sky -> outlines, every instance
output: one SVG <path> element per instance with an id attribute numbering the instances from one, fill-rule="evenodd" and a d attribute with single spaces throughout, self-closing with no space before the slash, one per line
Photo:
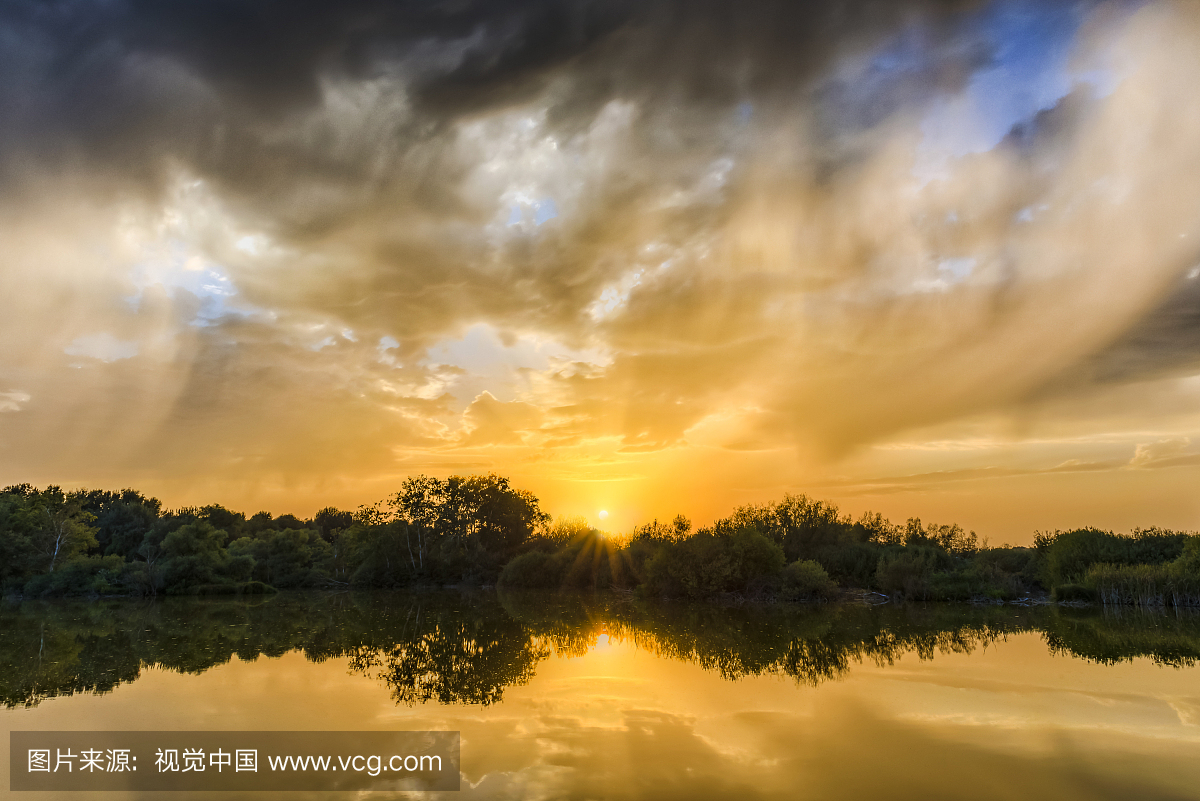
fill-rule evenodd
<path id="1" fill-rule="evenodd" d="M 440 2 L 265 0 L 0 0 L 0 482 L 141 489 L 174 506 L 218 502 L 240 510 L 308 515 L 329 504 L 350 509 L 385 498 L 408 476 L 498 472 L 535 493 L 551 515 L 583 515 L 613 531 L 683 512 L 699 524 L 790 492 L 834 501 L 846 512 L 959 523 L 993 542 L 1029 543 L 1035 531 L 1078 526 L 1200 528 L 1200 32 L 1200 6 L 1192 2 L 624 0 L 447 0 Z"/>

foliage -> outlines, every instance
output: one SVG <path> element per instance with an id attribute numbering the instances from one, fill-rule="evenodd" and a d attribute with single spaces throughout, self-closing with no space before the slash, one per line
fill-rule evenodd
<path id="1" fill-rule="evenodd" d="M 1035 534 L 1035 548 L 981 546 L 977 535 L 956 524 L 925 524 L 914 516 L 900 526 L 871 511 L 854 521 L 828 502 L 791 494 L 776 502 L 745 506 L 697 531 L 685 515 L 637 526 L 627 536 L 603 534 L 581 517 L 550 519 L 530 492 L 512 487 L 508 479 L 492 474 L 444 478 L 411 475 L 385 500 L 352 513 L 326 506 L 310 520 L 262 511 L 250 516 L 215 504 L 166 510 L 158 500 L 131 489 L 65 491 L 58 487 L 9 486 L 0 492 L 0 587 L 6 595 L 40 596 L 128 594 L 140 595 L 272 592 L 277 588 L 356 586 L 389 588 L 492 583 L 523 589 L 637 589 L 644 596 L 797 600 L 830 597 L 837 586 L 877 590 L 897 599 L 941 601 L 1014 600 L 1053 587 L 1056 599 L 1096 600 L 1106 605 L 1200 605 L 1200 536 L 1152 528 L 1121 535 L 1093 528 Z"/>
<path id="2" fill-rule="evenodd" d="M 0 494 L 0 575 L 9 592 L 35 575 L 53 572 L 75 558 L 85 555 L 97 546 L 92 514 L 83 508 L 82 493 L 66 493 L 55 485 L 40 491 L 28 484 L 6 487 Z"/>
<path id="3" fill-rule="evenodd" d="M 635 583 L 625 559 L 625 553 L 601 532 L 577 521 L 568 520 L 559 530 L 570 528 L 570 539 L 565 539 L 560 535 L 552 535 L 531 542 L 532 549 L 510 561 L 499 576 L 498 585 L 507 587 L 553 589 L 604 589 L 614 585 L 625 586 Z"/>
<path id="4" fill-rule="evenodd" d="M 911 600 L 929 600 L 932 578 L 939 561 L 937 550 L 930 548 L 907 547 L 901 552 L 884 553 L 878 564 L 876 579 L 878 587 L 888 595 L 895 595 Z"/>
<path id="5" fill-rule="evenodd" d="M 1082 583 L 1093 564 L 1125 565 L 1146 564 L 1164 564 L 1180 557 L 1188 540 L 1192 538 L 1188 534 L 1157 529 L 1135 529 L 1128 537 L 1093 528 L 1082 528 L 1068 531 L 1056 531 L 1051 534 L 1039 532 L 1035 534 L 1035 547 L 1044 557 L 1042 570 L 1044 583 L 1049 587 L 1064 583 Z"/>
<path id="6" fill-rule="evenodd" d="M 888 547 L 869 540 L 860 541 L 852 540 L 838 544 L 822 547 L 816 551 L 814 558 L 836 582 L 844 586 L 868 588 L 875 586 L 878 563 L 883 553 L 887 552 Z"/>
<path id="7" fill-rule="evenodd" d="M 837 585 L 817 562 L 809 560 L 800 560 L 787 565 L 783 570 L 779 595 L 782 600 L 796 601 L 828 600 L 836 595 Z"/>
<path id="8" fill-rule="evenodd" d="M 555 555 L 544 550 L 533 550 L 517 556 L 506 565 L 499 578 L 498 584 L 502 586 L 529 589 L 556 589 L 561 583 L 561 575 L 556 571 Z"/>
<path id="9" fill-rule="evenodd" d="M 659 543 L 679 541 L 687 537 L 692 527 L 691 521 L 685 515 L 679 514 L 669 523 L 661 522 L 655 518 L 651 523 L 635 526 L 631 537 L 631 541 L 652 542 Z"/>
<path id="10" fill-rule="evenodd" d="M 851 528 L 848 520 L 839 519 L 837 507 L 829 503 L 811 499 L 804 495 L 785 495 L 781 501 L 769 504 L 744 506 L 737 509 L 728 517 L 714 523 L 711 530 L 719 536 L 742 530 L 756 530 L 780 547 L 788 561 L 804 558 L 811 558 L 823 547 L 836 544 L 846 539 L 847 528 Z"/>
<path id="11" fill-rule="evenodd" d="M 239 584 L 248 580 L 254 568 L 254 560 L 245 554 L 231 554 L 224 546 L 227 536 L 226 532 L 205 521 L 185 525 L 166 535 L 162 542 L 162 558 L 159 567 L 163 584 L 172 594 L 184 594 L 203 586 L 222 584 Z"/>
<path id="12" fill-rule="evenodd" d="M 781 547 L 754 528 L 745 527 L 718 534 L 703 530 L 688 538 L 661 544 L 658 550 L 645 564 L 645 591 L 652 595 L 696 599 L 722 593 L 751 593 L 765 589 L 783 568 L 786 561 Z"/>
<path id="13" fill-rule="evenodd" d="M 84 511 L 94 516 L 97 544 L 95 551 L 102 555 L 116 555 L 128 560 L 135 553 L 162 510 L 161 502 L 157 499 L 148 497 L 134 489 L 128 488 L 117 492 L 94 490 L 80 493 L 81 506 Z"/>
<path id="14" fill-rule="evenodd" d="M 248 557 L 253 563 L 251 574 L 254 580 L 279 588 L 288 588 L 324 585 L 329 579 L 333 547 L 320 536 L 316 530 L 287 528 L 282 530 L 266 530 L 256 537 L 243 537 L 230 544 L 229 552 L 232 557 Z"/>
<path id="15" fill-rule="evenodd" d="M 100 595 L 123 594 L 125 589 L 121 578 L 126 564 L 118 555 L 105 557 L 84 557 L 67 562 L 56 571 L 35 576 L 26 583 L 23 594 L 28 597 L 39 598 L 69 595 Z"/>
<path id="16" fill-rule="evenodd" d="M 429 532 L 418 525 L 395 519 L 388 522 L 373 521 L 357 524 L 344 533 L 350 583 L 361 586 L 396 587 L 405 585 L 436 565 L 434 559 L 426 559 L 424 551 Z"/>
<path id="17" fill-rule="evenodd" d="M 1061 602 L 1074 602 L 1091 603 L 1097 600 L 1097 595 L 1094 589 L 1078 584 L 1063 584 L 1057 586 L 1053 589 L 1052 596 L 1054 600 Z"/>
<path id="18" fill-rule="evenodd" d="M 537 529 L 544 527 L 549 519 L 531 493 L 511 487 L 508 479 L 491 474 L 484 476 L 452 476 L 445 480 L 427 476 L 410 477 L 402 485 L 401 490 L 382 503 L 359 510 L 353 559 L 357 562 L 350 581 L 378 586 L 396 586 L 406 580 L 469 581 L 494 581 L 504 564 L 516 555 Z"/>
<path id="19" fill-rule="evenodd" d="M 906 539 L 906 544 L 910 545 L 928 542 L 938 546 L 949 554 L 965 557 L 974 555 L 978 550 L 978 538 L 974 531 L 966 532 L 957 524 L 931 524 L 922 531 L 919 519 L 912 519 L 910 523 L 916 522 L 916 529 L 911 539 Z"/>
<path id="20" fill-rule="evenodd" d="M 1095 564 L 1088 568 L 1084 583 L 1101 602 L 1108 605 L 1161 606 L 1200 606 L 1200 537 L 1193 537 L 1185 543 L 1179 556 L 1169 564 L 1143 564 L 1127 565 Z"/>

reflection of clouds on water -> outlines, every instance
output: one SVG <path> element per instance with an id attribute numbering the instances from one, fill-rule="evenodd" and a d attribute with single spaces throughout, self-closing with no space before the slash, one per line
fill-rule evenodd
<path id="1" fill-rule="evenodd" d="M 1185 699 L 1174 699 L 1169 702 L 1170 706 L 1179 716 L 1180 723 L 1186 726 L 1200 726 L 1200 698 L 1187 698 Z"/>
<path id="2" fill-rule="evenodd" d="M 1195 694 L 1196 668 L 1180 658 L 1193 644 L 1199 616 L 1108 615 L 1078 610 L 946 606 L 769 608 L 610 603 L 602 598 L 473 595 L 372 593 L 360 595 L 282 594 L 264 603 L 185 599 L 150 604 L 107 601 L 0 606 L 0 687 L 8 700 L 44 701 L 33 708 L 0 712 L 9 728 L 102 730 L 118 720 L 138 729 L 450 730 L 462 732 L 462 798 L 501 799 L 984 799 L 1178 799 L 1194 797 L 1200 782 L 1200 699 Z M 831 681 L 785 674 L 772 654 L 795 639 L 807 654 L 825 653 L 814 665 L 846 664 Z M 325 796 L 289 792 L 289 801 Z"/>
<path id="3" fill-rule="evenodd" d="M 472 798 L 503 799 L 605 798 L 610 799 L 914 799 L 1079 799 L 1178 798 L 1177 787 L 1189 778 L 1178 762 L 1186 755 L 1167 743 L 1155 754 L 1140 753 L 1148 743 L 1102 740 L 1096 743 L 1057 734 L 1034 753 L 1006 747 L 1010 733 L 976 738 L 952 725 L 937 726 L 894 720 L 871 711 L 868 700 L 839 698 L 819 704 L 813 716 L 779 712 L 746 713 L 715 722 L 661 710 L 624 710 L 619 725 L 600 727 L 566 715 L 543 718 L 526 736 L 537 743 L 536 763 L 466 776 Z M 738 741 L 730 748 L 700 732 L 705 723 L 735 730 Z"/>

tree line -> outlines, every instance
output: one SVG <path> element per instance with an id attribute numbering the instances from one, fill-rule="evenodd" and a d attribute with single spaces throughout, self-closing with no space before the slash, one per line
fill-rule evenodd
<path id="1" fill-rule="evenodd" d="M 260 512 L 250 517 L 217 505 L 166 510 L 159 501 L 130 488 L 117 492 L 17 485 L 0 490 L 0 589 L 9 596 L 268 593 L 298 587 L 398 587 L 469 584 L 535 589 L 627 589 L 652 597 L 802 601 L 832 599 L 850 588 L 921 601 L 1014 600 L 1047 594 L 1060 601 L 1163 606 L 1200 606 L 1200 535 L 1150 528 L 1123 535 L 1092 528 L 1036 533 L 1033 547 L 991 547 L 957 524 L 927 524 L 914 517 L 898 525 L 870 511 L 855 520 L 828 502 L 791 494 L 776 502 L 738 507 L 728 516 L 696 530 L 685 516 L 644 524 L 619 537 L 597 530 L 581 518 L 550 519 L 531 492 L 513 487 L 507 478 L 493 474 L 439 478 L 420 475 L 409 478 L 387 499 L 353 512 L 327 507 L 309 519 Z"/>
<path id="2" fill-rule="evenodd" d="M 0 490 L 0 585 L 5 595 L 29 596 L 134 594 L 141 595 L 260 593 L 299 587 L 360 586 L 393 587 L 416 584 L 493 583 L 501 569 L 548 519 L 531 493 L 511 486 L 507 478 L 490 475 L 441 479 L 425 476 L 410 477 L 395 494 L 380 503 L 351 512 L 327 506 L 310 519 L 260 512 L 249 517 L 216 504 L 165 511 L 160 501 L 133 489 L 64 491 L 55 485 L 40 490 L 26 483 Z"/>

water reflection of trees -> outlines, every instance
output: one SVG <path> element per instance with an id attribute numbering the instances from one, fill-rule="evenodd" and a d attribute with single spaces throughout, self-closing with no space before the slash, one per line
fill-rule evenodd
<path id="1" fill-rule="evenodd" d="M 526 683 L 534 675 L 536 664 L 549 655 L 549 650 L 532 641 L 522 625 L 487 603 L 464 610 L 443 607 L 418 600 L 410 601 L 403 627 L 393 642 L 386 644 L 362 644 L 349 648 L 351 671 L 375 676 L 388 684 L 397 703 L 413 704 L 433 700 L 444 703 L 490 704 L 501 700 L 504 687 Z"/>
<path id="2" fill-rule="evenodd" d="M 910 607 L 841 605 L 724 608 L 710 605 L 608 603 L 602 607 L 567 598 L 550 607 L 538 596 L 505 595 L 505 603 L 510 612 L 557 651 L 572 654 L 587 650 L 602 633 L 665 658 L 690 662 L 732 680 L 751 675 L 778 674 L 789 676 L 811 686 L 844 676 L 856 662 L 870 661 L 881 666 L 893 664 L 906 653 L 928 660 L 938 653 L 970 653 L 1010 634 L 1035 628 L 1024 616 L 996 612 L 996 608 Z"/>
<path id="3" fill-rule="evenodd" d="M 46 698 L 82 692 L 104 693 L 138 678 L 146 667 L 195 674 L 236 657 L 246 660 L 300 651 L 311 661 L 345 658 L 353 672 L 384 682 L 398 703 L 492 704 L 502 699 L 505 688 L 530 681 L 540 661 L 553 654 L 579 657 L 606 635 L 664 658 L 689 662 L 733 680 L 746 676 L 777 674 L 810 686 L 843 677 L 857 664 L 892 665 L 907 654 L 926 660 L 945 653 L 970 653 L 1017 633 L 1040 632 L 1051 651 L 1106 664 L 1142 657 L 1176 667 L 1193 666 L 1200 657 L 1200 614 L 1096 611 L 1054 608 L 838 605 L 723 608 L 709 605 L 659 604 L 604 597 L 522 594 L 366 594 L 281 595 L 256 603 L 224 599 L 169 599 L 161 601 L 32 602 L 0 605 L 0 698 L 8 706 L 34 705 Z"/>

